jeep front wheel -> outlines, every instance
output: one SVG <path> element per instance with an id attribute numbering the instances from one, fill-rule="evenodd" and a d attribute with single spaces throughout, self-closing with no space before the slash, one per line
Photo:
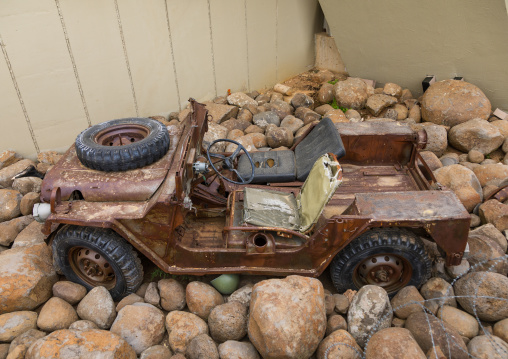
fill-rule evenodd
<path id="1" fill-rule="evenodd" d="M 419 287 L 430 278 L 431 270 L 431 261 L 422 241 L 414 234 L 405 230 L 394 228 L 388 229 L 376 229 L 368 231 L 347 245 L 333 260 L 330 266 L 332 281 L 339 294 L 349 289 L 357 290 L 365 285 L 377 285 L 383 287 L 391 296 L 404 287 L 410 285 Z"/>
<path id="2" fill-rule="evenodd" d="M 125 296 L 137 290 L 143 279 L 143 271 L 141 262 L 131 245 L 111 229 L 65 225 L 55 236 L 52 245 L 56 263 L 68 279 L 84 286 L 89 290 L 97 286 L 102 286 L 109 290 L 114 300 L 119 300 Z"/>

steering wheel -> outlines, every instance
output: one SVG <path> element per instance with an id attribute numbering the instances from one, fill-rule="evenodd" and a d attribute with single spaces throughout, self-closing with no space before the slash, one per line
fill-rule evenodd
<path id="1" fill-rule="evenodd" d="M 229 182 L 242 185 L 247 184 L 251 182 L 254 176 L 254 171 L 255 167 L 251 156 L 244 146 L 238 142 L 233 140 L 227 139 L 217 139 L 210 144 L 206 152 L 209 163 L 212 168 L 220 177 Z M 251 172 L 250 176 L 246 180 L 240 174 L 234 167 L 234 161 L 240 152 L 242 149 L 249 160 L 251 167 Z M 226 156 L 216 153 L 209 152 L 213 145 L 221 142 L 227 142 L 232 143 L 237 145 L 237 149 L 229 156 Z M 231 171 L 235 173 L 240 181 L 235 181 L 226 177 L 221 174 L 221 170 L 217 169 L 211 159 L 212 158 L 217 158 L 221 160 L 216 162 L 217 163 L 223 161 L 222 169 L 226 169 Z"/>

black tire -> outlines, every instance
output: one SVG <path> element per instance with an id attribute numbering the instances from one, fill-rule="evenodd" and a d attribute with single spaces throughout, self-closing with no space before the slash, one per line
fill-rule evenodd
<path id="1" fill-rule="evenodd" d="M 77 157 L 83 165 L 91 169 L 110 172 L 111 171 L 125 171 L 143 167 L 155 162 L 161 158 L 167 153 L 170 143 L 169 133 L 164 125 L 158 121 L 147 118 L 124 118 L 110 121 L 95 125 L 85 130 L 78 135 L 75 142 L 75 146 Z M 110 142 L 108 138 L 108 130 L 113 134 L 125 129 L 125 135 L 131 138 L 127 144 L 113 145 L 113 141 Z M 118 135 L 111 135 L 111 138 L 118 138 Z M 130 136 L 130 130 L 135 136 Z"/>
<path id="2" fill-rule="evenodd" d="M 62 272 L 70 281 L 83 285 L 89 290 L 96 286 L 104 286 L 110 291 L 111 295 L 116 302 L 125 296 L 136 291 L 142 282 L 143 278 L 143 270 L 141 262 L 132 246 L 113 230 L 93 227 L 86 227 L 71 225 L 66 225 L 58 231 L 53 240 L 52 245 L 55 261 Z M 79 251 L 89 249 L 92 253 L 96 253 L 102 257 L 107 262 L 114 273 L 114 284 L 109 281 L 95 281 L 88 278 L 80 270 L 80 265 L 73 259 L 75 250 Z"/>
<path id="3" fill-rule="evenodd" d="M 431 277 L 432 263 L 423 243 L 417 236 L 406 230 L 395 228 L 387 229 L 373 229 L 363 234 L 348 245 L 336 255 L 330 266 L 330 270 L 332 281 L 338 292 L 342 293 L 349 289 L 357 290 L 364 285 L 369 284 L 379 285 L 385 288 L 391 297 L 405 286 L 414 286 L 418 288 Z M 379 273 L 378 270 L 384 271 L 383 279 L 387 279 L 385 268 L 391 268 L 390 263 L 402 268 L 400 277 L 396 278 L 398 274 L 397 269 L 391 278 L 388 274 L 388 283 L 382 282 L 376 274 L 371 277 L 370 273 Z M 370 269 L 364 265 L 371 265 Z M 367 276 L 363 273 L 367 270 Z M 373 281 L 379 279 L 379 283 Z"/>

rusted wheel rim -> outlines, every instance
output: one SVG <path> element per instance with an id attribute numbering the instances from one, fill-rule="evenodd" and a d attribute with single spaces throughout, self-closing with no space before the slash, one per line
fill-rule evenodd
<path id="1" fill-rule="evenodd" d="M 92 286 L 103 286 L 109 290 L 116 286 L 116 277 L 113 269 L 110 263 L 99 253 L 91 249 L 83 247 L 73 247 L 69 252 L 69 261 L 72 269 L 81 279 Z"/>
<path id="2" fill-rule="evenodd" d="M 120 125 L 112 126 L 105 129 L 99 132 L 95 137 L 95 142 L 100 145 L 107 146 L 123 146 L 140 141 L 147 137 L 150 131 L 147 127 L 141 125 L 133 124 L 122 124 Z"/>
<path id="3" fill-rule="evenodd" d="M 388 293 L 396 291 L 404 287 L 410 281 L 412 274 L 412 267 L 408 261 L 402 257 L 392 254 L 377 254 L 368 257 L 360 263 L 355 269 L 353 277 L 353 282 L 358 288 L 368 284 L 373 285 L 377 285 L 383 287 Z"/>

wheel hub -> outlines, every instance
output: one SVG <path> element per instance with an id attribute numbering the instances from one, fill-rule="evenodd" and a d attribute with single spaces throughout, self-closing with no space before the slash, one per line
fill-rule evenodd
<path id="1" fill-rule="evenodd" d="M 405 266 L 405 260 L 396 255 L 386 254 L 377 254 L 369 257 L 361 262 L 356 269 L 355 280 L 362 286 L 368 284 L 381 286 L 389 292 L 397 290 L 405 286 L 411 277 L 410 265 Z"/>
<path id="2" fill-rule="evenodd" d="M 74 247 L 69 252 L 69 260 L 72 268 L 77 275 L 83 280 L 93 286 L 103 286 L 109 289 L 113 288 L 116 283 L 116 279 L 114 271 L 112 267 L 106 259 L 99 253 L 91 249 L 82 247 Z"/>
<path id="3" fill-rule="evenodd" d="M 95 136 L 95 142 L 100 145 L 107 146 L 122 146 L 137 142 L 147 137 L 149 133 L 149 129 L 141 125 L 131 124 L 121 124 L 123 125 L 112 126 L 101 131 Z"/>

